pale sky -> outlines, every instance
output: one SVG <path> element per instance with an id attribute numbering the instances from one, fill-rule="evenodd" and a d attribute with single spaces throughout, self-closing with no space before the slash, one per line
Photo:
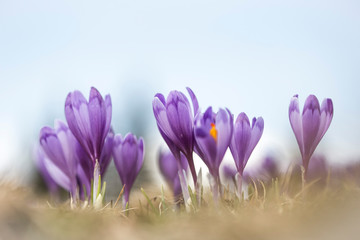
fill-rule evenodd
<path id="1" fill-rule="evenodd" d="M 321 102 L 324 97 L 332 98 L 334 103 L 334 120 L 316 152 L 323 153 L 332 163 L 360 159 L 360 139 L 358 90 L 360 86 L 360 1 L 354 1 L 281 1 L 127 1 L 70 1 L 0 0 L 0 6 L 0 174 L 9 174 L 13 176 L 29 172 L 33 165 L 29 160 L 33 143 L 37 141 L 39 130 L 44 125 L 52 125 L 55 118 L 65 120 L 63 112 L 65 98 L 68 92 L 79 88 L 87 97 L 91 85 L 97 87 L 102 94 L 110 93 L 113 100 L 113 126 L 117 132 L 134 131 L 132 123 L 134 118 L 138 119 L 150 140 L 149 158 L 154 158 L 158 147 L 163 144 L 152 114 L 151 102 L 155 93 L 160 92 L 166 95 L 173 89 L 185 91 L 185 86 L 190 86 L 197 96 L 202 110 L 211 105 L 215 108 L 227 107 L 236 115 L 243 111 L 250 117 L 263 116 L 265 123 L 264 135 L 254 153 L 253 159 L 264 157 L 268 152 L 279 152 L 281 156 L 293 157 L 300 156 L 288 119 L 288 107 L 292 95 L 299 93 L 301 104 L 309 94 L 315 94 Z"/>

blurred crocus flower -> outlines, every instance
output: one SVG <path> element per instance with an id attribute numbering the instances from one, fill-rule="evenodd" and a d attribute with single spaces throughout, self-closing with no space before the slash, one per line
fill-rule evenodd
<path id="1" fill-rule="evenodd" d="M 197 100 L 194 94 L 190 88 L 187 88 L 193 104 L 194 113 L 192 113 L 190 104 L 186 96 L 182 92 L 176 91 L 171 91 L 166 100 L 163 95 L 159 93 L 155 95 L 153 102 L 153 110 L 157 123 L 158 128 L 162 136 L 173 154 L 177 160 L 179 169 L 180 171 L 180 151 L 184 154 L 187 159 L 195 185 L 196 185 L 197 179 L 193 159 L 194 137 L 194 115 L 196 115 L 199 109 Z"/>
<path id="2" fill-rule="evenodd" d="M 80 186 L 85 185 L 89 193 L 90 185 L 83 176 L 83 171 L 79 163 L 78 149 L 82 147 L 75 138 L 66 124 L 61 121 L 55 121 L 55 129 L 48 127 L 43 127 L 40 132 L 40 145 L 45 155 L 43 159 L 45 167 L 53 180 L 59 185 L 70 192 L 72 200 L 76 202 L 78 195 L 78 182 Z"/>
<path id="3" fill-rule="evenodd" d="M 100 162 L 103 149 L 104 149 L 105 139 L 109 132 L 110 128 L 112 112 L 112 105 L 110 96 L 106 95 L 104 100 L 96 88 L 92 87 L 90 91 L 89 101 L 86 100 L 82 93 L 78 91 L 70 92 L 66 98 L 65 107 L 65 114 L 67 122 L 71 131 L 81 145 L 88 156 L 92 163 L 93 175 L 92 173 L 93 185 L 93 203 L 97 202 L 101 202 L 101 199 L 98 200 L 98 185 L 103 183 L 99 182 L 101 170 L 102 163 Z"/>
<path id="4" fill-rule="evenodd" d="M 262 135 L 264 127 L 264 122 L 262 117 L 257 118 L 253 118 L 251 126 L 249 119 L 246 114 L 242 112 L 238 116 L 234 125 L 234 129 L 230 147 L 231 152 L 233 156 L 237 170 L 239 174 L 237 181 L 238 189 L 238 193 L 241 197 L 242 188 L 241 190 L 243 174 L 246 165 L 252 152 L 259 141 Z"/>
<path id="5" fill-rule="evenodd" d="M 219 175 L 219 168 L 227 149 L 230 144 L 233 131 L 233 121 L 232 114 L 227 110 L 219 109 L 218 113 L 214 113 L 211 106 L 203 114 L 201 113 L 198 114 L 195 121 L 195 151 L 200 157 L 208 167 L 210 173 L 214 179 L 215 186 L 214 187 L 214 198 L 216 199 L 221 186 Z"/>
<path id="6" fill-rule="evenodd" d="M 47 161 L 51 161 L 45 158 L 47 158 L 47 157 L 43 151 L 42 147 L 38 146 L 37 146 L 35 154 L 35 163 L 38 170 L 43 178 L 46 185 L 51 195 L 55 195 L 58 191 L 59 187 L 47 169 L 45 163 Z"/>
<path id="7" fill-rule="evenodd" d="M 124 192 L 124 207 L 128 203 L 129 199 L 130 192 L 134 182 L 143 164 L 144 158 L 144 142 L 142 138 L 137 139 L 133 134 L 129 133 L 124 138 L 119 134 L 115 135 L 114 139 L 113 150 L 113 155 L 115 166 L 119 174 L 122 184 L 125 185 Z"/>
<path id="8" fill-rule="evenodd" d="M 269 180 L 274 179 L 277 177 L 279 177 L 280 172 L 279 168 L 278 163 L 274 157 L 272 156 L 266 156 L 261 165 L 261 173 L 260 173 L 264 179 L 265 180 Z"/>
<path id="9" fill-rule="evenodd" d="M 159 168 L 162 175 L 173 192 L 175 199 L 178 199 L 180 195 L 181 197 L 182 192 L 181 187 L 178 171 L 178 166 L 177 161 L 171 151 L 166 151 L 168 152 L 160 152 L 159 159 Z M 181 155 L 181 168 L 186 172 L 188 168 L 188 165 L 186 157 L 182 154 Z"/>
<path id="10" fill-rule="evenodd" d="M 305 177 L 307 172 L 309 164 L 309 161 L 317 146 L 329 127 L 333 117 L 333 105 L 332 100 L 328 98 L 323 100 L 321 107 L 317 98 L 313 95 L 309 95 L 305 102 L 302 114 L 300 114 L 299 106 L 298 95 L 295 95 L 291 100 L 289 108 L 289 115 L 290 123 L 295 135 L 298 144 L 301 152 L 304 171 Z"/>

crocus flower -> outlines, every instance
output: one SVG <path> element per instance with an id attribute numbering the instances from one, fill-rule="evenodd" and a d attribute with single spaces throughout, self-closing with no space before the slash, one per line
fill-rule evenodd
<path id="1" fill-rule="evenodd" d="M 261 137 L 263 132 L 264 126 L 264 122 L 262 117 L 257 118 L 253 118 L 251 126 L 249 119 L 246 114 L 242 112 L 238 116 L 234 125 L 234 129 L 230 147 L 231 152 L 233 156 L 237 170 L 239 174 L 237 181 L 238 191 L 239 196 L 241 196 L 242 190 L 241 188 L 242 184 L 242 179 L 244 170 L 250 156 Z"/>
<path id="2" fill-rule="evenodd" d="M 129 133 L 124 138 L 119 134 L 114 136 L 113 151 L 113 155 L 115 166 L 119 174 L 122 184 L 125 185 L 124 192 L 124 205 L 125 207 L 129 200 L 130 191 L 141 168 L 143 164 L 144 158 L 144 142 L 142 138 L 137 139 L 133 134 Z"/>
<path id="3" fill-rule="evenodd" d="M 159 165 L 160 171 L 169 186 L 173 192 L 175 199 L 179 198 L 180 197 L 182 193 L 180 181 L 178 171 L 178 166 L 177 161 L 171 151 L 166 151 L 168 152 L 160 152 L 159 159 Z M 183 154 L 181 154 L 181 168 L 187 172 L 188 166 L 187 160 Z"/>
<path id="4" fill-rule="evenodd" d="M 89 101 L 87 101 L 80 91 L 75 91 L 68 94 L 65 104 L 65 115 L 70 129 L 85 151 L 95 167 L 96 162 L 98 161 L 100 166 L 103 164 L 99 162 L 102 153 L 106 137 L 109 133 L 112 113 L 112 107 L 110 95 L 106 95 L 104 100 L 98 90 L 92 87 L 90 91 Z"/>
<path id="5" fill-rule="evenodd" d="M 221 187 L 220 183 L 219 172 L 219 168 L 228 147 L 231 141 L 232 134 L 233 130 L 233 119 L 231 113 L 227 110 L 219 109 L 218 113 L 214 113 L 211 106 L 203 113 L 205 114 L 199 113 L 195 121 L 195 138 L 196 142 L 195 147 L 195 151 L 200 157 L 208 167 L 210 173 L 214 179 L 216 184 L 215 189 L 214 195 L 215 199 L 219 188 Z"/>
<path id="6" fill-rule="evenodd" d="M 40 132 L 40 145 L 42 149 L 45 154 L 44 160 L 44 164 L 49 174 L 54 181 L 59 185 L 71 193 L 72 200 L 76 201 L 77 195 L 78 180 L 77 177 L 78 173 L 79 159 L 77 154 L 77 150 L 80 146 L 79 144 L 69 129 L 66 124 L 61 121 L 55 121 L 55 129 L 48 127 L 43 127 Z"/>
<path id="7" fill-rule="evenodd" d="M 295 95 L 291 100 L 289 108 L 289 115 L 290 123 L 295 135 L 298 144 L 301 152 L 303 165 L 305 173 L 305 177 L 308 169 L 309 161 L 317 146 L 329 127 L 333 117 L 333 104 L 331 99 L 324 99 L 320 107 L 318 99 L 313 95 L 309 95 L 305 102 L 305 103 L 301 116 L 300 114 L 298 98 L 298 95 Z"/>
<path id="8" fill-rule="evenodd" d="M 175 157 L 180 164 L 180 151 L 184 154 L 188 161 L 195 186 L 197 179 L 193 160 L 194 136 L 194 115 L 196 115 L 199 109 L 197 100 L 194 94 L 190 88 L 187 88 L 193 104 L 194 113 L 192 113 L 190 104 L 184 93 L 177 91 L 171 91 L 166 100 L 164 96 L 159 93 L 155 95 L 153 102 L 153 110 L 157 123 L 158 128 L 162 136 Z"/>

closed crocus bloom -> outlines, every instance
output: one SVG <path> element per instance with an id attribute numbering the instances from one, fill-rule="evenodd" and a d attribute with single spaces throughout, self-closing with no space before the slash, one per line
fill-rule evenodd
<path id="1" fill-rule="evenodd" d="M 193 128 L 194 130 L 194 116 L 198 111 L 198 103 L 194 94 L 190 88 L 187 88 L 193 104 L 194 112 L 192 112 L 190 104 L 186 96 L 182 92 L 176 91 L 171 91 L 166 99 L 162 94 L 156 94 L 153 101 L 153 110 L 160 133 L 177 160 L 180 161 L 180 151 L 184 154 L 188 161 L 195 185 L 196 183 L 196 174 L 193 161 L 194 135 Z"/>
<path id="2" fill-rule="evenodd" d="M 230 146 L 230 149 L 234 159 L 236 167 L 238 171 L 241 176 L 243 175 L 244 169 L 252 152 L 259 141 L 262 135 L 264 127 L 264 122 L 262 117 L 257 118 L 253 118 L 251 126 L 249 119 L 246 114 L 242 112 L 238 116 L 235 122 L 233 134 Z"/>
<path id="3" fill-rule="evenodd" d="M 238 116 L 234 124 L 234 129 L 230 147 L 231 152 L 233 156 L 238 173 L 237 177 L 238 195 L 241 196 L 242 192 L 242 187 L 243 173 L 250 156 L 261 137 L 263 132 L 264 126 L 264 122 L 262 117 L 257 118 L 253 118 L 251 126 L 249 119 L 246 114 L 242 112 Z"/>
<path id="4" fill-rule="evenodd" d="M 289 115 L 290 123 L 294 133 L 301 152 L 305 176 L 308 169 L 309 161 L 317 146 L 329 127 L 333 117 L 333 104 L 331 99 L 324 99 L 320 107 L 318 99 L 313 95 L 309 95 L 305 102 L 302 114 L 300 114 L 298 98 L 298 95 L 295 95 L 291 100 L 289 108 Z"/>
<path id="5" fill-rule="evenodd" d="M 231 141 L 232 134 L 233 130 L 233 119 L 231 114 L 228 110 L 220 109 L 217 114 L 212 111 L 212 107 L 209 107 L 204 114 L 199 114 L 196 119 L 195 124 L 195 141 L 196 139 L 195 152 L 197 153 L 207 166 L 211 175 L 212 175 L 215 181 L 216 186 L 215 187 L 214 197 L 216 198 L 215 194 L 217 194 L 219 186 L 220 188 L 219 168 L 227 149 Z"/>
<path id="6" fill-rule="evenodd" d="M 79 162 L 77 154 L 77 148 L 79 144 L 69 129 L 66 124 L 60 121 L 55 121 L 55 128 L 45 127 L 41 129 L 40 134 L 40 145 L 46 157 L 44 157 L 44 164 L 49 174 L 56 183 L 65 189 L 70 192 L 72 199 L 76 201 L 77 195 L 77 174 Z"/>
<path id="7" fill-rule="evenodd" d="M 177 161 L 171 151 L 166 151 L 168 152 L 161 152 L 159 156 L 159 165 L 160 171 L 162 175 L 173 192 L 173 194 L 175 198 L 176 199 L 180 197 L 182 193 L 180 181 L 178 171 L 178 166 Z M 181 168 L 187 172 L 188 166 L 187 160 L 183 154 L 181 154 Z"/>
<path id="8" fill-rule="evenodd" d="M 142 138 L 137 139 L 133 134 L 129 133 L 124 138 L 119 134 L 114 136 L 113 151 L 113 155 L 115 166 L 119 174 L 122 184 L 125 185 L 124 192 L 124 207 L 128 203 L 130 191 L 141 168 L 143 164 L 144 158 L 144 142 Z"/>
<path id="9" fill-rule="evenodd" d="M 111 99 L 109 95 L 106 95 L 104 100 L 96 88 L 92 87 L 90 91 L 89 101 L 87 101 L 80 91 L 75 91 L 68 94 L 65 104 L 65 116 L 70 129 L 85 151 L 92 162 L 94 167 L 99 159 L 103 150 L 105 139 L 109 132 L 111 123 L 112 109 Z"/>

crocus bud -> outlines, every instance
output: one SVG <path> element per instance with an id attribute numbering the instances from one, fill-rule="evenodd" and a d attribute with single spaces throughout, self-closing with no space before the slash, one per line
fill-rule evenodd
<path id="1" fill-rule="evenodd" d="M 114 136 L 113 150 L 113 154 L 115 166 L 119 174 L 122 184 L 125 185 L 124 192 L 124 205 L 126 206 L 129 200 L 130 191 L 141 168 L 143 164 L 144 158 L 144 142 L 142 138 L 137 139 L 135 135 L 128 133 L 124 138 L 119 134 Z"/>
<path id="2" fill-rule="evenodd" d="M 302 156 L 303 166 L 306 174 L 309 165 L 309 161 L 317 146 L 329 127 L 333 117 L 333 104 L 331 99 L 324 99 L 320 107 L 318 100 L 315 95 L 309 95 L 305 102 L 302 114 L 300 114 L 298 98 L 298 95 L 295 95 L 291 100 L 289 108 L 289 117 L 290 123 L 296 138 Z"/>

